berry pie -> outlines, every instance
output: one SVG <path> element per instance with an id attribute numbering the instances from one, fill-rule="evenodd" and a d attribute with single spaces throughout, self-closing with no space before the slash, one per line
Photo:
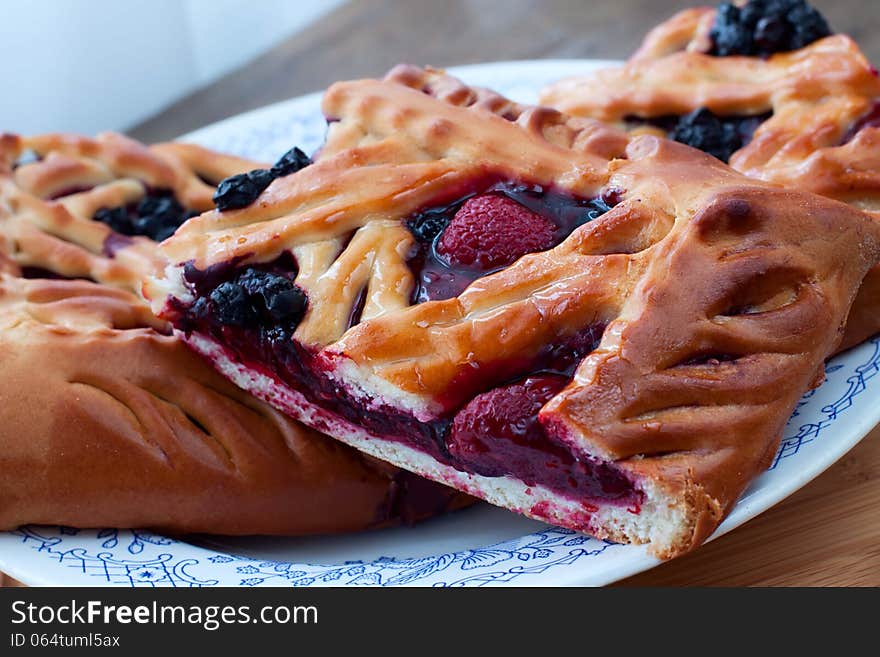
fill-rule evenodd
<path id="1" fill-rule="evenodd" d="M 0 134 L 0 189 L 7 217 L 3 230 L 13 257 L 25 268 L 48 268 L 67 278 L 86 278 L 130 288 L 139 285 L 140 276 L 155 258 L 155 242 L 168 238 L 183 221 L 215 206 L 212 197 L 218 182 L 230 176 L 253 169 L 258 163 L 214 152 L 192 144 L 168 143 L 149 147 L 122 135 L 108 132 L 94 138 L 65 134 L 53 134 L 25 137 L 9 134 Z"/>
<path id="2" fill-rule="evenodd" d="M 716 9 L 705 7 L 683 11 L 651 31 L 626 65 L 556 82 L 543 91 L 541 101 L 566 113 L 616 123 L 635 133 L 658 133 L 712 154 L 748 176 L 784 186 L 804 189 L 846 202 L 880 217 L 880 77 L 850 37 L 833 33 L 821 14 L 802 0 L 750 0 L 740 6 L 725 2 Z M 880 267 L 870 271 L 855 303 L 842 348 L 856 345 L 880 330 Z"/>
<path id="3" fill-rule="evenodd" d="M 293 421 L 227 382 L 182 344 L 140 299 L 124 290 L 80 280 L 23 279 L 2 275 L 0 279 L 0 346 L 5 354 L 0 382 L 2 432 L 0 436 L 0 530 L 31 523 L 86 527 L 143 527 L 178 533 L 297 535 L 354 531 L 402 522 L 411 523 L 468 503 L 464 496 L 363 455 Z"/>
<path id="4" fill-rule="evenodd" d="M 787 420 L 803 392 L 822 381 L 824 360 L 837 346 L 859 282 L 880 257 L 880 226 L 845 204 L 748 179 L 705 153 L 655 136 L 630 136 L 590 119 L 571 118 L 551 109 L 523 106 L 430 69 L 400 66 L 383 79 L 336 83 L 326 93 L 322 105 L 329 124 L 327 141 L 312 162 L 273 177 L 255 197 L 248 177 L 240 178 L 242 202 L 192 218 L 159 248 L 166 261 L 143 286 L 156 311 L 223 374 L 286 413 L 373 456 L 537 519 L 622 542 L 649 543 L 653 553 L 667 558 L 694 548 L 712 532 L 750 481 L 769 464 Z"/>
<path id="5" fill-rule="evenodd" d="M 0 530 L 30 523 L 90 527 L 144 527 L 173 532 L 293 535 L 350 531 L 419 520 L 470 503 L 467 497 L 352 450 L 288 418 L 234 386 L 192 353 L 127 285 L 143 278 L 137 268 L 155 259 L 155 233 L 140 238 L 131 223 L 91 221 L 96 214 L 114 214 L 137 225 L 145 219 L 171 226 L 190 210 L 213 206 L 212 193 L 195 180 L 181 186 L 166 170 L 196 156 L 217 170 L 197 168 L 201 175 L 213 177 L 247 169 L 234 160 L 191 146 L 145 147 L 115 134 L 93 140 L 61 136 L 27 142 L 42 160 L 11 167 L 23 154 L 18 146 L 7 151 L 6 167 L 0 175 L 0 234 L 9 250 L 0 249 L 0 350 L 4 353 L 0 386 Z M 152 184 L 177 193 L 149 193 Z M 65 277 L 104 279 L 113 285 Z M 158 211 L 143 212 L 157 198 Z M 95 173 L 90 179 L 85 174 L 90 163 Z M 6 146 L 20 141 L 5 137 Z"/>

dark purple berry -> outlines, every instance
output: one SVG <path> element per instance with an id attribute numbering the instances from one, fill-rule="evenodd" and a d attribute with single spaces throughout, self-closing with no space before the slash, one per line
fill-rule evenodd
<path id="1" fill-rule="evenodd" d="M 293 280 L 284 275 L 258 269 L 249 268 L 238 274 L 233 280 L 220 283 L 209 295 L 210 302 L 209 309 L 221 325 L 258 326 L 265 329 L 281 324 L 288 331 L 299 323 L 305 313 L 307 306 L 307 298 L 304 292 L 294 284 Z M 193 315 L 197 317 L 204 316 L 207 308 L 198 307 L 198 302 L 193 307 Z"/>
<path id="2" fill-rule="evenodd" d="M 789 45 L 790 49 L 800 49 L 821 38 L 829 36 L 832 32 L 826 20 L 818 10 L 801 2 L 789 10 L 787 18 L 793 29 Z"/>
<path id="3" fill-rule="evenodd" d="M 128 236 L 144 236 L 156 241 L 162 241 L 172 235 L 181 224 L 198 213 L 184 208 L 173 196 L 169 190 L 153 190 L 135 205 L 110 209 L 104 208 L 97 211 L 93 217 L 94 220 L 104 223 L 117 233 Z"/>
<path id="4" fill-rule="evenodd" d="M 214 316 L 221 325 L 245 326 L 253 321 L 254 313 L 247 293 L 241 285 L 229 281 L 221 284 L 212 291 L 209 297 Z"/>
<path id="5" fill-rule="evenodd" d="M 204 319 L 208 317 L 210 312 L 210 305 L 207 298 L 201 297 L 194 302 L 189 311 L 192 316 L 198 319 Z"/>
<path id="6" fill-rule="evenodd" d="M 248 269 L 239 278 L 239 283 L 249 294 L 254 307 L 264 319 L 274 322 L 293 322 L 298 323 L 305 311 L 307 299 L 303 291 L 294 284 L 292 280 L 284 276 L 260 270 Z"/>
<path id="7" fill-rule="evenodd" d="M 273 166 L 270 170 L 275 177 L 283 177 L 294 173 L 302 169 L 311 164 L 311 160 L 299 147 L 294 147 L 283 155 Z"/>
<path id="8" fill-rule="evenodd" d="M 183 208 L 172 195 L 146 195 L 140 202 L 137 207 L 136 211 L 139 216 L 144 217 L 152 215 L 159 215 L 163 216 L 170 215 L 178 215 L 183 212 Z"/>
<path id="9" fill-rule="evenodd" d="M 123 207 L 115 208 L 100 208 L 93 216 L 93 220 L 103 223 L 116 232 L 129 236 L 135 234 L 131 219 L 127 210 Z"/>
<path id="10" fill-rule="evenodd" d="M 304 292 L 298 287 L 292 285 L 289 289 L 276 291 L 276 293 L 266 298 L 266 304 L 267 312 L 270 318 L 277 322 L 287 322 L 292 320 L 297 323 L 302 318 L 307 306 L 307 298 Z"/>
<path id="11" fill-rule="evenodd" d="M 218 186 L 213 196 L 216 207 L 221 211 L 244 208 L 252 204 L 271 183 L 276 176 L 268 169 L 256 169 L 249 172 L 235 175 L 223 180 Z"/>
<path id="12" fill-rule="evenodd" d="M 729 3 L 719 5 L 710 34 L 713 44 L 710 54 L 721 56 L 740 55 L 765 57 L 775 53 L 799 49 L 832 33 L 823 16 L 803 0 L 750 0 L 741 8 Z"/>
<path id="13" fill-rule="evenodd" d="M 740 21 L 740 9 L 736 6 L 725 2 L 718 7 L 715 20 L 710 32 L 710 36 L 714 45 L 712 54 L 724 56 L 749 53 L 752 49 L 752 37 L 751 30 Z"/>
<path id="14" fill-rule="evenodd" d="M 669 136 L 673 140 L 686 144 L 710 154 L 722 161 L 727 162 L 732 154 L 744 144 L 734 121 L 727 121 L 715 115 L 706 108 L 700 108 L 681 118 Z"/>
<path id="15" fill-rule="evenodd" d="M 449 223 L 449 218 L 445 212 L 432 212 L 428 211 L 420 214 L 407 221 L 407 227 L 418 242 L 429 244 L 433 242 L 437 236 L 443 232 Z"/>
<path id="16" fill-rule="evenodd" d="M 182 223 L 198 213 L 186 210 L 172 195 L 164 194 L 147 195 L 137 206 L 133 225 L 135 234 L 145 236 L 155 241 L 162 241 L 171 236 Z"/>
<path id="17" fill-rule="evenodd" d="M 760 19 L 757 23 L 754 34 L 754 40 L 755 46 L 759 51 L 770 53 L 776 52 L 786 47 L 786 26 L 783 20 L 778 17 L 765 17 Z"/>

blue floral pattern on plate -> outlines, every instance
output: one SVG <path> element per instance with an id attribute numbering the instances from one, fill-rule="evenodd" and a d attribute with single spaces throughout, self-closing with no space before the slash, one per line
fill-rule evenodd
<path id="1" fill-rule="evenodd" d="M 387 555 L 361 560 L 344 560 L 333 563 L 311 563 L 247 556 L 141 530 L 80 530 L 63 527 L 26 527 L 0 534 L 0 568 L 28 583 L 145 587 L 264 586 L 480 586 L 493 585 L 604 584 L 658 564 L 642 547 L 618 545 L 556 527 L 542 526 L 538 531 L 490 544 L 418 556 L 395 553 L 396 545 L 389 542 Z M 792 416 L 770 470 L 755 481 L 717 533 L 729 531 L 796 490 L 850 449 L 880 418 L 877 396 L 880 385 L 880 338 L 876 338 L 828 363 L 826 383 L 803 397 Z M 226 120 L 187 136 L 191 141 L 269 162 L 295 144 L 312 151 L 319 147 L 325 128 L 317 93 Z M 460 68 L 458 74 L 471 83 L 489 85 L 522 102 L 531 102 L 543 83 L 593 66 L 595 62 L 561 61 L 502 63 Z M 429 523 L 408 531 L 419 533 Z M 455 531 L 454 521 L 447 531 Z"/>

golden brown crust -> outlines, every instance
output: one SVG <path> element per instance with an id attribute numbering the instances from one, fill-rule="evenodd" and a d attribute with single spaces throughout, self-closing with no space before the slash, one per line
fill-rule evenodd
<path id="1" fill-rule="evenodd" d="M 436 486 L 410 496 L 406 481 L 392 468 L 372 460 L 289 419 L 228 383 L 182 344 L 132 293 L 85 281 L 29 280 L 0 276 L 0 351 L 3 355 L 0 418 L 0 528 L 9 529 L 25 523 L 56 524 L 80 527 L 146 527 L 173 532 L 287 535 L 354 531 L 405 520 L 414 521 L 463 503 L 462 497 Z"/>
<path id="2" fill-rule="evenodd" d="M 68 134 L 50 134 L 27 137 L 9 134 L 0 135 L 0 192 L 5 208 L 0 208 L 0 230 L 4 235 L 8 252 L 20 265 L 48 269 L 68 277 L 86 278 L 131 289 L 138 288 L 143 274 L 155 266 L 155 245 L 146 237 L 126 237 L 117 235 L 107 226 L 91 219 L 98 209 L 136 203 L 151 189 L 172 190 L 174 197 L 185 207 L 201 213 L 213 207 L 213 186 L 225 177 L 262 166 L 256 162 L 214 152 L 193 144 L 169 143 L 149 147 L 117 133 L 107 132 L 93 138 Z M 30 152 L 39 158 L 14 166 L 18 159 Z"/>
<path id="3" fill-rule="evenodd" d="M 847 320 L 844 336 L 839 347 L 840 351 L 854 347 L 880 332 L 880 321 L 878 317 L 880 306 L 880 267 L 875 266 L 868 272 L 861 285 Z"/>
<path id="4" fill-rule="evenodd" d="M 709 31 L 716 15 L 714 8 L 702 7 L 683 11 L 650 31 L 639 48 L 624 66 L 556 82 L 542 91 L 542 102 L 570 114 L 617 122 L 633 116 L 647 118 L 684 114 L 705 106 L 718 115 L 759 115 L 772 112 L 772 116 L 760 125 L 749 143 L 731 156 L 730 165 L 748 176 L 785 187 L 803 189 L 846 202 L 880 217 L 880 128 L 865 127 L 852 137 L 850 131 L 880 100 L 880 78 L 852 39 L 842 34 L 824 38 L 800 50 L 774 55 L 767 59 L 742 56 L 717 57 L 707 54 L 710 48 Z M 880 266 L 869 272 L 866 290 L 858 296 L 843 346 L 852 346 L 880 331 L 880 296 L 874 291 L 880 278 Z"/>
<path id="5" fill-rule="evenodd" d="M 503 179 L 525 178 L 537 184 L 555 185 L 587 198 L 597 193 L 608 159 L 624 152 L 626 136 L 592 121 L 570 119 L 545 108 L 525 108 L 500 99 L 497 94 L 471 89 L 435 70 L 403 66 L 392 71 L 385 81 L 369 80 L 332 85 L 322 101 L 325 116 L 360 117 L 332 123 L 323 149 L 306 176 L 288 176 L 274 181 L 255 204 L 237 211 L 211 211 L 193 219 L 164 246 L 165 254 L 174 263 L 190 260 L 200 269 L 230 260 L 271 261 L 290 248 L 300 263 L 299 283 L 308 289 L 312 310 L 296 333 L 305 344 L 322 346 L 340 338 L 362 287 L 371 290 L 362 315 L 365 319 L 408 307 L 413 281 L 405 262 L 413 238 L 398 220 L 431 202 L 447 190 L 490 174 Z M 442 94 L 443 102 L 422 91 Z"/>
<path id="6" fill-rule="evenodd" d="M 363 455 L 293 421 L 235 387 L 189 351 L 134 294 L 148 263 L 155 261 L 156 244 L 145 238 L 125 238 L 112 255 L 102 253 L 111 229 L 90 219 L 97 207 L 115 207 L 143 198 L 144 185 L 169 188 L 191 208 L 210 209 L 212 189 L 201 180 L 217 180 L 258 165 L 187 144 L 165 144 L 148 148 L 120 135 L 106 134 L 94 139 L 57 134 L 29 139 L 0 135 L 0 187 L 0 348 L 2 367 L 0 394 L 0 530 L 30 523 L 91 527 L 147 527 L 170 532 L 291 535 L 353 531 L 401 522 L 411 522 L 470 503 L 467 497 L 440 486 L 412 481 L 412 476 Z M 81 280 L 24 280 L 20 266 L 37 267 L 49 275 L 92 278 L 105 284 Z M 95 183 L 91 191 L 50 202 L 43 197 Z M 11 168 L 27 148 L 43 156 L 39 162 Z"/>
<path id="7" fill-rule="evenodd" d="M 624 66 L 558 82 L 543 90 L 542 102 L 567 113 L 615 122 L 633 116 L 646 118 L 685 114 L 704 106 L 720 116 L 773 114 L 759 126 L 750 142 L 731 156 L 730 165 L 748 176 L 780 184 L 791 184 L 835 198 L 855 202 L 865 209 L 880 209 L 880 170 L 871 143 L 839 145 L 853 125 L 870 110 L 880 95 L 880 80 L 853 40 L 841 34 L 822 39 L 800 50 L 774 55 L 767 59 L 739 56 L 717 57 L 693 50 L 679 50 L 653 58 L 642 53 Z M 880 129 L 866 128 L 864 133 L 878 133 Z M 845 165 L 855 160 L 855 172 Z M 876 134 L 869 134 L 868 141 L 877 140 Z M 805 169 L 802 164 L 812 158 L 811 164 Z"/>
<path id="8" fill-rule="evenodd" d="M 676 537 L 655 548 L 666 557 L 697 545 L 722 520 L 749 481 L 765 467 L 797 399 L 821 374 L 823 361 L 836 347 L 859 281 L 880 256 L 880 226 L 847 205 L 748 179 L 710 157 L 684 146 L 646 135 L 629 141 L 621 132 L 545 110 L 521 107 L 432 71 L 405 67 L 384 79 L 339 83 L 326 92 L 324 112 L 335 119 L 325 147 L 310 167 L 276 182 L 250 207 L 234 212 L 209 212 L 191 221 L 161 247 L 171 264 L 144 287 L 160 309 L 172 295 L 187 303 L 194 299 L 182 276 L 182 264 L 192 260 L 201 269 L 240 257 L 249 262 L 270 261 L 289 248 L 301 263 L 297 282 L 309 295 L 309 311 L 294 336 L 315 351 L 319 367 L 367 405 L 393 407 L 427 422 L 475 394 L 462 384 L 473 371 L 536 356 L 546 346 L 591 326 L 608 324 L 599 347 L 584 360 L 570 385 L 545 405 L 539 417 L 546 429 L 576 455 L 611 460 L 643 486 L 656 488 L 684 514 Z M 603 217 L 579 227 L 556 248 L 522 257 L 508 268 L 476 280 L 458 297 L 409 306 L 413 280 L 404 260 L 412 239 L 401 221 L 417 210 L 437 204 L 447 187 L 488 174 L 510 181 L 535 183 L 587 198 L 612 189 L 621 201 Z M 572 519 L 560 511 L 530 513 L 610 537 L 637 540 L 619 524 Z M 362 289 L 380 298 L 352 329 L 334 317 L 350 318 L 352 305 Z M 332 435 L 367 444 L 349 424 Z M 344 251 L 342 238 L 355 231 Z"/>

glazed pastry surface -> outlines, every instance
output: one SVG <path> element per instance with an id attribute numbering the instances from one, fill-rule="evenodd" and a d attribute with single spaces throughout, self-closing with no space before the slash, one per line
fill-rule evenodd
<path id="1" fill-rule="evenodd" d="M 233 385 L 190 351 L 136 293 L 147 270 L 157 259 L 155 242 L 145 236 L 120 234 L 92 218 L 98 210 L 136 205 L 155 190 L 166 190 L 183 207 L 200 211 L 213 207 L 209 183 L 260 165 L 182 143 L 147 147 L 115 133 L 93 139 L 66 134 L 26 138 L 4 135 L 0 172 L 0 353 L 0 396 L 4 401 L 0 414 L 0 529 L 33 523 L 85 527 L 144 527 L 178 533 L 301 535 L 346 532 L 418 520 L 471 503 L 467 497 L 359 453 L 287 417 Z M 20 163 L 29 150 L 39 158 Z"/>
<path id="2" fill-rule="evenodd" d="M 803 392 L 822 381 L 822 361 L 836 349 L 860 281 L 880 257 L 880 228 L 868 216 L 841 203 L 747 178 L 702 152 L 652 136 L 632 137 L 593 121 L 517 104 L 433 70 L 401 66 L 382 79 L 339 83 L 327 90 L 322 107 L 330 122 L 327 142 L 310 166 L 275 181 L 247 208 L 206 213 L 190 221 L 160 248 L 167 261 L 144 285 L 158 313 L 173 323 L 192 346 L 232 380 L 294 417 L 374 456 L 533 517 L 619 541 L 646 542 L 661 556 L 675 556 L 700 544 L 722 520 L 747 484 L 769 464 L 786 421 Z M 254 280 L 279 280 L 308 302 L 280 317 Z M 531 405 L 536 414 L 517 418 L 522 434 L 492 436 L 491 445 L 474 438 L 486 416 L 503 435 L 509 414 Z M 523 222 L 544 242 L 508 233 L 496 220 L 501 207 L 510 221 Z M 468 273 L 462 291 L 436 283 L 462 274 Z M 556 459 L 571 480 L 553 477 L 545 464 Z M 517 245 L 526 251 L 497 266 Z"/>

